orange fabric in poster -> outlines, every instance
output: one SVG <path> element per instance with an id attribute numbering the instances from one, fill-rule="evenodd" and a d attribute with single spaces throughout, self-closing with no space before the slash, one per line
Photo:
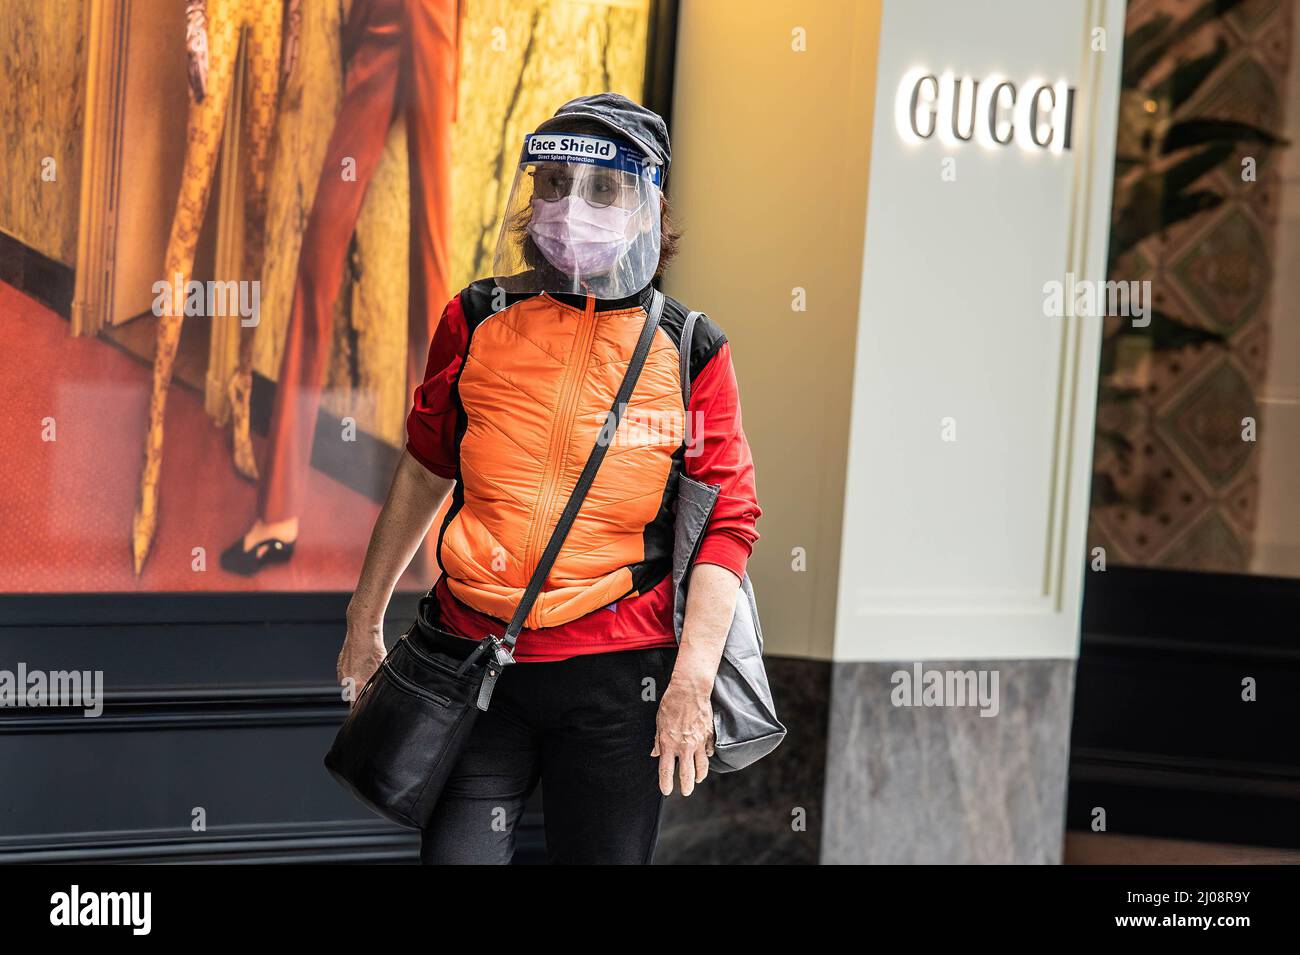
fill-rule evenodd
<path id="1" fill-rule="evenodd" d="M 420 382 L 424 358 L 442 306 L 452 295 L 450 284 L 451 137 L 457 99 L 459 6 L 456 0 L 355 0 L 343 32 L 343 49 L 348 65 L 344 97 L 329 143 L 302 244 L 290 318 L 272 418 L 269 455 L 259 497 L 259 516 L 268 523 L 299 516 L 331 341 L 334 304 L 340 288 L 348 247 L 392 122 L 401 110 L 406 121 L 410 175 L 410 292 L 408 314 L 407 381 Z M 355 162 L 355 180 L 342 178 L 345 159 Z"/>

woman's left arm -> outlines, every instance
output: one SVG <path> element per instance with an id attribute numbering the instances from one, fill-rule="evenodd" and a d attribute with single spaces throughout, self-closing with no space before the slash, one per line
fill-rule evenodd
<path id="1" fill-rule="evenodd" d="M 711 694 L 727 636 L 731 626 L 740 580 L 734 572 L 716 564 L 699 564 L 692 571 L 682 638 L 673 673 L 659 706 L 656 744 L 651 755 L 660 758 L 659 779 L 661 792 L 670 796 L 677 775 L 682 795 L 690 795 L 695 785 L 707 776 L 709 756 L 713 755 L 714 733 Z"/>
<path id="2" fill-rule="evenodd" d="M 692 441 L 684 457 L 685 474 L 700 482 L 718 486 L 720 491 L 691 572 L 682 637 L 672 678 L 661 699 L 653 756 L 659 757 L 659 786 L 665 795 L 671 794 L 676 776 L 683 795 L 689 795 L 706 776 L 714 745 L 711 692 L 733 617 L 741 578 L 757 535 L 755 524 L 761 512 L 757 503 L 752 456 L 742 427 L 738 389 L 728 343 L 712 323 L 705 333 L 716 335 L 717 342 L 693 377 L 690 407 Z"/>

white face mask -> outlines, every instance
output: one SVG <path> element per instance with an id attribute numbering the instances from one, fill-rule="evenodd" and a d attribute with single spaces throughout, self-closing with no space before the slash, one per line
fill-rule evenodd
<path id="1" fill-rule="evenodd" d="M 630 247 L 632 239 L 628 236 L 629 224 L 638 211 L 613 204 L 603 207 L 594 206 L 579 196 L 570 195 L 552 202 L 534 198 L 531 202 L 532 215 L 527 228 L 530 235 L 548 261 L 562 273 L 572 276 L 590 276 L 607 274 Z"/>

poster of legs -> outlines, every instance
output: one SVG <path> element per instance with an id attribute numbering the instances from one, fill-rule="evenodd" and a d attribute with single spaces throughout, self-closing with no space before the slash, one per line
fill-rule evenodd
<path id="1" fill-rule="evenodd" d="M 0 512 L 0 592 L 340 591 L 354 586 L 368 534 L 404 443 L 405 416 L 443 307 L 456 291 L 487 272 L 520 138 L 567 99 L 601 90 L 644 94 L 651 0 L 357 0 L 341 3 L 251 0 L 2 1 L 8 21 L 24 25 L 19 41 L 48 50 L 37 73 L 4 77 L 28 85 L 37 105 L 16 98 L 2 105 L 10 164 L 50 159 L 56 170 L 38 191 L 26 183 L 0 186 L 0 233 L 51 286 L 0 282 L 0 334 L 9 367 L 0 388 L 8 413 L 0 423 L 7 504 Z M 437 570 L 422 553 L 402 580 L 408 589 L 427 589 Z M 39 131 L 24 122 L 24 108 L 41 114 Z"/>

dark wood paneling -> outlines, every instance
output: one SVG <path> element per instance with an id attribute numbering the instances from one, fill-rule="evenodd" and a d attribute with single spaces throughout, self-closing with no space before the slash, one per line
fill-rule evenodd
<path id="1" fill-rule="evenodd" d="M 0 711 L 0 764 L 11 770 L 0 794 L 0 861 L 160 861 L 166 859 L 217 861 L 414 861 L 419 839 L 414 834 L 379 820 L 344 792 L 325 771 L 320 761 L 346 711 L 333 677 L 347 595 L 127 595 L 6 597 L 0 604 L 0 664 L 7 668 L 98 670 L 103 674 L 104 708 L 95 718 L 76 710 L 33 707 Z M 387 630 L 391 641 L 410 621 L 399 616 L 413 601 L 398 600 Z M 191 831 L 195 807 L 206 811 L 206 832 Z M 41 626 L 33 621 L 42 618 L 62 621 Z"/>
<path id="2" fill-rule="evenodd" d="M 1300 747 L 1293 728 L 1300 723 L 1300 644 L 1294 622 L 1300 612 L 1300 580 L 1127 568 L 1088 574 L 1072 736 L 1069 826 L 1089 831 L 1094 807 L 1105 808 L 1109 832 L 1211 842 L 1300 848 Z M 1242 680 L 1249 676 L 1256 681 L 1257 701 L 1242 701 Z"/>

